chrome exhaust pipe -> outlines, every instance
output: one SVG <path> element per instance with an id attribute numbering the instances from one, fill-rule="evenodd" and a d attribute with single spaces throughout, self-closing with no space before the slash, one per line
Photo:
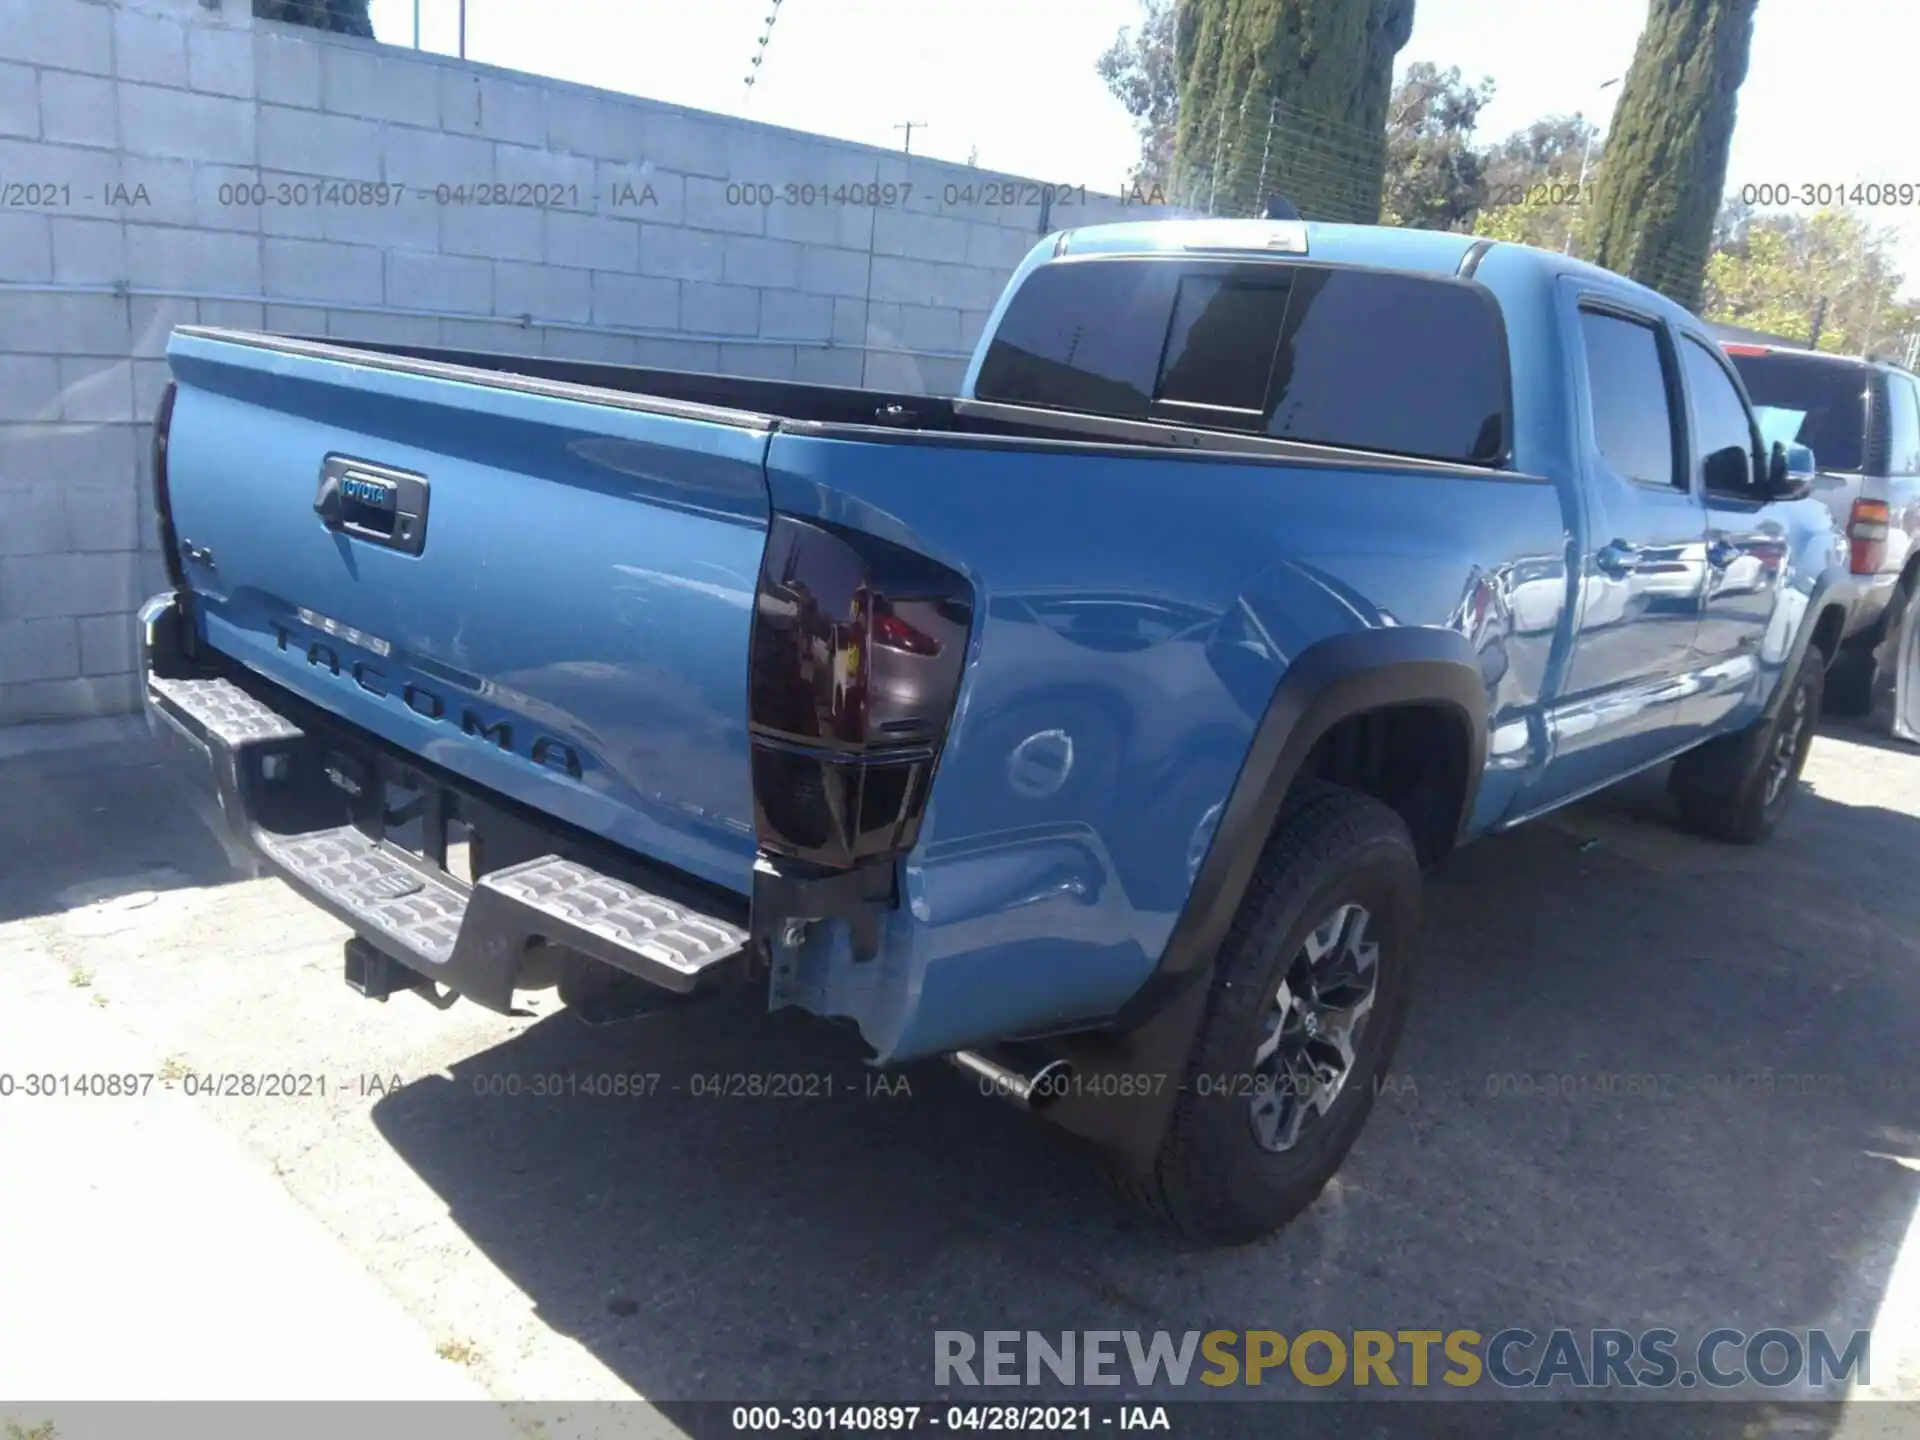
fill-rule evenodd
<path id="1" fill-rule="evenodd" d="M 958 1068 L 976 1077 L 983 1093 L 996 1095 L 1026 1109 L 1038 1111 L 1059 1098 L 1073 1072 L 1071 1063 L 1063 1059 L 1050 1060 L 1029 1076 L 975 1051 L 959 1050 L 948 1054 L 947 1059 Z"/>

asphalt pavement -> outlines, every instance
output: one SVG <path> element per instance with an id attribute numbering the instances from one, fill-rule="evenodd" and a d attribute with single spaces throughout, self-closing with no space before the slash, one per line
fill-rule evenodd
<path id="1" fill-rule="evenodd" d="M 545 1003 L 526 1018 L 359 998 L 340 981 L 341 928 L 272 880 L 241 875 L 136 729 L 114 725 L 0 733 L 0 1072 L 133 1072 L 165 1078 L 144 1096 L 0 1100 L 0 1398 L 57 1400 L 120 1394 L 476 1395 L 567 1404 L 648 1397 L 657 1416 L 696 1430 L 687 1401 L 925 1399 L 937 1330 L 1439 1329 L 1874 1327 L 1873 1395 L 1920 1396 L 1920 885 L 1920 752 L 1835 724 L 1816 742 L 1803 793 L 1771 846 L 1735 850 L 1678 833 L 1657 775 L 1458 855 L 1430 884 L 1419 979 L 1396 1076 L 1342 1173 L 1308 1215 L 1262 1245 L 1212 1253 L 1174 1241 L 1122 1207 L 1087 1154 L 936 1062 L 876 1094 L 851 1034 L 742 1000 L 596 1030 Z M 1905 1433 L 1904 1410 L 1667 1406 L 1700 1435 Z M 730 1097 L 734 1074 L 831 1077 L 785 1099 Z M 243 1346 L 226 1365 L 191 1361 L 192 1336 Z M 95 1338 L 76 1355 L 48 1335 L 49 1315 Z"/>

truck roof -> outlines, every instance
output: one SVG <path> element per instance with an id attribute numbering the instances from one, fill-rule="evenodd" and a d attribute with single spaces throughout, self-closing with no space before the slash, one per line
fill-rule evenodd
<path id="1" fill-rule="evenodd" d="M 1477 239 L 1470 235 L 1389 227 L 1255 219 L 1195 219 L 1124 222 L 1068 230 L 1059 242 L 1067 254 L 1102 253 L 1153 253 L 1191 250 L 1269 255 L 1300 254 L 1293 237 L 1305 236 L 1304 258 L 1406 270 L 1454 274 Z"/>
<path id="2" fill-rule="evenodd" d="M 1515 276 L 1515 261 L 1543 279 L 1569 275 L 1635 289 L 1650 309 L 1663 310 L 1678 321 L 1697 326 L 1701 322 L 1681 306 L 1648 287 L 1574 257 L 1530 246 L 1454 232 L 1288 220 L 1202 218 L 1114 223 L 1071 230 L 1054 238 L 1053 256 L 1095 253 L 1150 254 L 1173 252 L 1258 255 L 1449 275 L 1458 274 L 1469 253 L 1480 247 L 1493 270 Z"/>

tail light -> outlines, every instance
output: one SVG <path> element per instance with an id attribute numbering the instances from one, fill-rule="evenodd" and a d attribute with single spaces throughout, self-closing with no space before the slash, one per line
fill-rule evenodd
<path id="1" fill-rule="evenodd" d="M 1887 503 L 1879 500 L 1858 499 L 1853 503 L 1847 532 L 1850 543 L 1850 571 L 1858 575 L 1876 574 L 1883 565 L 1889 531 L 1890 511 Z"/>
<path id="2" fill-rule="evenodd" d="M 974 608 L 971 587 L 961 575 L 905 548 L 820 522 L 775 516 L 758 582 L 749 656 L 749 707 L 756 822 L 760 843 L 768 851 L 834 869 L 912 847 L 957 695 Z"/>
<path id="3" fill-rule="evenodd" d="M 154 417 L 151 465 L 156 520 L 159 544 L 170 583 L 176 591 L 185 591 L 186 583 L 172 520 L 168 473 L 168 453 L 171 422 L 176 398 L 177 385 L 170 381 L 164 389 Z"/>

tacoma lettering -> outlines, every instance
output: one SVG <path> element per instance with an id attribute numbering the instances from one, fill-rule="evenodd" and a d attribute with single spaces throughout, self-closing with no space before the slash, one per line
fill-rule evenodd
<path id="1" fill-rule="evenodd" d="M 489 718 L 469 705 L 461 708 L 457 725 L 462 734 L 484 741 L 507 753 L 521 754 L 533 764 L 579 779 L 585 772 L 580 752 L 566 742 L 550 735 L 534 734 L 524 753 L 515 747 L 515 725 L 509 717 Z M 354 661 L 344 667 L 337 652 L 325 642 L 303 640 L 279 623 L 271 625 L 278 649 L 301 651 L 309 665 L 336 677 L 344 674 L 366 693 L 382 699 L 395 698 L 385 672 L 368 662 Z M 397 691 L 401 704 L 423 719 L 452 723 L 445 698 L 417 682 L 404 680 Z"/>

